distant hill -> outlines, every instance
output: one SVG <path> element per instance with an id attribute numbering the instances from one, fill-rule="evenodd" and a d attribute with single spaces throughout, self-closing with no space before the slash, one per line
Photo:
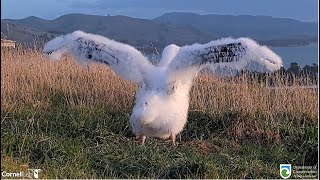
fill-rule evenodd
<path id="1" fill-rule="evenodd" d="M 223 37 L 231 36 L 236 37 L 244 36 L 253 38 L 264 44 L 275 46 L 302 45 L 313 41 L 317 41 L 317 23 L 302 22 L 290 19 L 282 18 L 274 18 L 266 16 L 241 16 L 219 15 L 200 15 L 192 13 L 168 13 L 152 20 L 127 17 L 128 16 L 104 16 L 77 14 L 70 14 L 62 16 L 52 20 L 47 20 L 35 17 L 30 17 L 22 19 L 5 19 L 1 20 L 1 31 L 8 36 L 7 28 L 9 25 L 9 35 L 11 39 L 20 42 L 29 42 L 35 37 L 40 37 L 44 42 L 58 35 L 64 34 L 79 30 L 102 35 L 115 40 L 130 44 L 141 49 L 150 50 L 151 46 L 162 48 L 171 43 L 182 45 L 191 44 L 197 42 L 202 43 Z"/>
<path id="2" fill-rule="evenodd" d="M 14 40 L 23 44 L 24 45 L 32 45 L 35 43 L 42 44 L 55 37 L 58 34 L 50 33 L 46 32 L 35 29 L 29 27 L 23 26 L 19 24 L 11 23 L 2 23 L 1 21 L 1 32 L 9 39 Z M 8 29 L 9 27 L 9 32 L 11 33 L 8 33 Z"/>
<path id="3" fill-rule="evenodd" d="M 261 16 L 239 15 L 214 15 L 216 14 L 201 15 L 193 13 L 186 13 L 179 12 L 175 13 L 167 13 L 159 17 L 154 19 L 154 21 L 173 25 L 181 27 L 192 27 L 200 29 L 206 32 L 214 35 L 220 37 L 224 37 L 228 36 L 239 37 L 243 36 L 266 41 L 266 40 L 283 39 L 309 39 L 316 38 L 318 33 L 318 27 L 317 23 L 307 22 L 303 22 L 287 18 L 275 18 L 268 16 Z"/>
<path id="4" fill-rule="evenodd" d="M 209 39 L 215 39 L 218 37 L 214 37 L 210 34 L 204 33 L 194 28 L 182 28 L 167 24 L 155 22 L 151 20 L 134 18 L 123 16 L 102 16 L 78 14 L 69 14 L 57 18 L 53 20 L 46 20 L 35 17 L 30 17 L 23 19 L 14 20 L 10 19 L 5 19 L 0 22 L 3 24 L 15 24 L 26 27 L 30 27 L 37 30 L 54 34 L 63 34 L 72 32 L 76 30 L 82 30 L 88 32 L 102 35 L 112 39 L 130 44 L 136 46 L 150 46 L 152 42 L 155 47 L 162 47 L 171 43 L 175 43 L 181 45 L 197 42 L 205 42 Z M 13 40 L 16 37 L 12 36 Z"/>

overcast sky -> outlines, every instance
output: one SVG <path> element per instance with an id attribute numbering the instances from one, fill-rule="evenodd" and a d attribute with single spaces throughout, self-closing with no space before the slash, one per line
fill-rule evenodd
<path id="1" fill-rule="evenodd" d="M 242 15 L 266 15 L 276 17 L 284 17 L 291 18 L 303 21 L 309 21 L 318 22 L 318 0 L 1 0 L 1 19 L 9 18 L 16 19 L 24 18 L 30 16 L 35 16 L 46 19 L 53 19 L 65 14 L 74 13 L 78 13 L 102 15 L 124 15 L 134 17 L 149 19 L 157 17 L 167 12 L 194 12 L 200 14 L 219 14 Z"/>

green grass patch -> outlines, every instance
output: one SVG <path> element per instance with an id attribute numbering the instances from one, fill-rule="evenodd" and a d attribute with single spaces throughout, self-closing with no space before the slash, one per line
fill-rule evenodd
<path id="1" fill-rule="evenodd" d="M 295 119 L 282 115 L 271 117 L 260 114 L 249 115 L 238 112 L 226 112 L 222 114 L 215 114 L 203 112 L 190 111 L 188 122 L 183 132 L 177 138 L 178 144 L 175 148 L 169 143 L 158 139 L 148 138 L 145 145 L 140 145 L 133 135 L 129 124 L 130 112 L 124 111 L 115 111 L 105 108 L 67 107 L 59 102 L 57 108 L 47 109 L 25 108 L 10 110 L 1 110 L 1 170 L 16 171 L 22 165 L 26 165 L 30 168 L 38 168 L 43 170 L 39 176 L 43 178 L 279 178 L 279 163 L 290 163 L 294 165 L 314 165 L 318 163 L 317 154 L 318 128 L 315 120 L 310 120 L 307 116 L 301 119 Z"/>

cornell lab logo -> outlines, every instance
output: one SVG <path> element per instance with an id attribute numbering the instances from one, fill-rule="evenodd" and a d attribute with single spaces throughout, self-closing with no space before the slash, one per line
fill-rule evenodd
<path id="1" fill-rule="evenodd" d="M 29 173 L 30 171 L 33 172 L 33 176 L 36 180 L 37 179 L 39 178 L 39 172 L 42 170 L 40 169 L 28 169 Z"/>
<path id="2" fill-rule="evenodd" d="M 291 175 L 291 164 L 280 164 L 280 176 L 285 179 L 289 178 Z"/>
<path id="3" fill-rule="evenodd" d="M 1 173 L 2 177 L 6 177 L 21 178 L 27 178 L 34 179 L 32 178 L 38 179 L 39 177 L 39 172 L 43 171 L 40 169 L 27 169 L 27 173 L 23 171 L 17 172 L 8 172 L 4 171 Z"/>

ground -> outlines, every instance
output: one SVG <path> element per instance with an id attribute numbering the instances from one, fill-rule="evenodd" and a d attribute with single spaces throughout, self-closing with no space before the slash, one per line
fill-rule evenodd
<path id="1" fill-rule="evenodd" d="M 294 165 L 316 165 L 318 161 L 317 156 L 317 128 L 306 118 L 302 124 L 294 124 L 288 119 L 278 119 L 280 134 L 279 139 L 273 137 L 268 138 L 265 132 L 244 131 L 242 137 L 231 130 L 239 114 L 233 113 L 228 113 L 223 117 L 193 111 L 189 112 L 188 124 L 178 139 L 178 144 L 175 148 L 169 143 L 158 139 L 148 138 L 145 145 L 141 145 L 132 134 L 129 123 L 129 112 L 121 111 L 109 113 L 107 109 L 67 108 L 56 107 L 45 111 L 31 108 L 14 112 L 6 111 L 1 112 L 2 120 L 1 129 L 2 171 L 17 169 L 18 165 L 28 164 L 29 168 L 38 168 L 43 170 L 39 175 L 44 178 L 279 178 L 279 163 L 290 163 Z M 255 123 L 263 122 L 263 117 L 257 117 L 251 120 Z"/>

